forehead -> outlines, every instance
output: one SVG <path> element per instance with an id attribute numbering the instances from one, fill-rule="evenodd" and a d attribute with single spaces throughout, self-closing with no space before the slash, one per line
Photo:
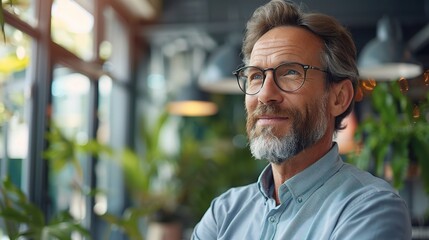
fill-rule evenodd
<path id="1" fill-rule="evenodd" d="M 323 49 L 323 45 L 322 41 L 318 36 L 307 30 L 296 26 L 281 26 L 270 30 L 257 40 L 253 48 L 250 58 L 250 64 L 268 65 L 277 64 L 283 61 L 293 61 L 308 64 L 320 64 L 320 55 Z"/>

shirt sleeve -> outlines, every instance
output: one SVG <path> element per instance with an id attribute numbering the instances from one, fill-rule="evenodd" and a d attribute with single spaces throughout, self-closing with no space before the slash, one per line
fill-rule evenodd
<path id="1" fill-rule="evenodd" d="M 406 240 L 411 239 L 411 222 L 408 209 L 404 201 L 399 196 L 394 193 L 382 191 L 379 192 L 368 194 L 358 199 L 352 203 L 344 211 L 338 222 L 331 238 L 333 240 L 352 240 L 356 239 L 365 240 Z"/>
<path id="2" fill-rule="evenodd" d="M 215 204 L 216 200 L 217 199 L 213 200 L 209 208 L 204 215 L 200 221 L 195 227 L 192 234 L 191 239 L 192 240 L 216 240 L 217 238 L 217 225 L 215 217 Z"/>

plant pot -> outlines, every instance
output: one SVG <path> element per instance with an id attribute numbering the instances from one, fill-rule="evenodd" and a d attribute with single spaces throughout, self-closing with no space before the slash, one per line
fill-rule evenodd
<path id="1" fill-rule="evenodd" d="M 182 225 L 180 222 L 174 221 L 176 222 L 166 222 L 168 223 L 160 222 L 151 222 L 148 227 L 147 235 L 146 239 L 151 240 L 181 240 L 182 238 Z"/>
<path id="2" fill-rule="evenodd" d="M 163 209 L 160 209 L 154 213 L 150 219 L 148 226 L 146 239 L 151 240 L 181 240 L 183 233 L 183 226 L 180 220 L 180 218 L 177 212 L 173 212 L 167 211 Z"/>

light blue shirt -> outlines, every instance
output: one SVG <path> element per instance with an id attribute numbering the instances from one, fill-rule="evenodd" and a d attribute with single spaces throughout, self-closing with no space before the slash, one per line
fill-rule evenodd
<path id="1" fill-rule="evenodd" d="M 338 152 L 338 148 L 335 143 L 332 148 L 325 156 L 309 167 L 282 184 L 279 189 L 279 195 L 281 204 L 277 206 L 273 197 L 273 179 L 271 165 L 267 166 L 260 176 L 257 183 L 241 187 L 233 188 L 213 200 L 210 207 L 194 230 L 192 240 L 209 240 L 216 239 L 231 240 L 274 239 L 297 240 L 310 239 L 321 240 L 326 239 L 349 240 L 404 240 L 411 239 L 411 224 L 409 212 L 405 203 L 391 186 L 386 182 L 349 164 L 343 162 Z"/>

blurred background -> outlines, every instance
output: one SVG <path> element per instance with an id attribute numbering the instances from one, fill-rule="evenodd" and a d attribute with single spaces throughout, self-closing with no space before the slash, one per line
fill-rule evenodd
<path id="1" fill-rule="evenodd" d="M 244 95 L 240 91 L 231 72 L 242 65 L 240 51 L 245 25 L 254 10 L 268 1 L 255 0 L 2 0 L 0 22 L 4 26 L 0 35 L 0 166 L 0 239 L 13 239 L 23 234 L 38 239 L 42 233 L 62 239 L 188 239 L 193 228 L 209 206 L 212 199 L 231 187 L 254 183 L 267 162 L 253 160 L 248 150 L 245 129 Z M 308 0 L 296 2 L 309 11 L 321 12 L 334 16 L 351 32 L 358 50 L 359 71 L 361 75 L 354 112 L 347 120 L 348 127 L 335 136 L 345 160 L 388 180 L 407 201 L 413 220 L 413 239 L 429 239 L 428 219 L 429 167 L 427 160 L 429 145 L 428 103 L 429 67 L 429 0 L 382 0 L 376 1 Z"/>

